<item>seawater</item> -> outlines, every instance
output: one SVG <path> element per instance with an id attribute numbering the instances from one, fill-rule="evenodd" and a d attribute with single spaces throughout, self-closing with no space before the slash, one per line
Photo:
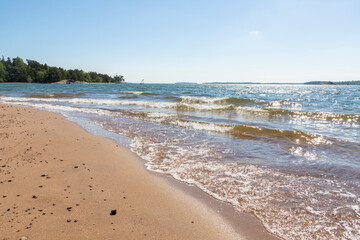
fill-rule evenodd
<path id="1" fill-rule="evenodd" d="M 260 85 L 220 85 L 173 84 L 69 85 L 1 84 L 0 89 L 0 102 L 32 107 L 62 114 L 72 119 L 89 121 L 112 133 L 112 138 L 126 139 L 123 144 L 144 159 L 149 170 L 171 175 L 177 179 L 194 185 L 216 198 L 232 204 L 235 210 L 254 214 L 269 231 L 284 239 L 360 239 L 360 86 Z"/>

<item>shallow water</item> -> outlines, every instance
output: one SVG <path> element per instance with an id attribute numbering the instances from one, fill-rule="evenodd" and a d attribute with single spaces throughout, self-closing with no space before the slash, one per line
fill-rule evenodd
<path id="1" fill-rule="evenodd" d="M 144 159 L 149 170 L 169 174 L 175 178 L 195 185 L 216 198 L 231 203 L 237 210 L 254 214 L 261 220 L 268 230 L 285 239 L 360 239 L 360 86 L 256 85 L 133 84 L 111 85 L 38 85 L 34 84 L 18 85 L 0 85 L 0 102 L 23 105 L 55 112 L 74 118 L 90 120 L 103 128 L 116 134 L 122 139 L 129 139 L 125 145 Z"/>

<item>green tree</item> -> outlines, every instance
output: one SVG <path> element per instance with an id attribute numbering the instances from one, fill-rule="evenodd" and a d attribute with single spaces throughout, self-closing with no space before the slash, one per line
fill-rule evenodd
<path id="1" fill-rule="evenodd" d="M 6 81 L 7 77 L 7 72 L 3 62 L 3 61 L 4 60 L 0 61 L 0 82 L 2 82 Z"/>
<path id="2" fill-rule="evenodd" d="M 84 76 L 84 81 L 87 82 L 92 82 L 92 81 L 91 77 L 89 73 L 85 73 L 83 74 Z"/>
<path id="3" fill-rule="evenodd" d="M 113 79 L 115 83 L 120 83 L 124 81 L 124 77 L 120 75 L 115 75 Z"/>
<path id="4" fill-rule="evenodd" d="M 59 69 L 55 67 L 49 67 L 49 68 L 46 75 L 46 80 L 44 80 L 48 83 L 60 81 L 61 77 L 61 73 Z"/>
<path id="5" fill-rule="evenodd" d="M 13 59 L 12 70 L 10 74 L 11 74 L 11 80 L 14 82 L 25 82 L 27 78 L 27 67 L 26 65 L 21 58 L 17 57 Z"/>
<path id="6" fill-rule="evenodd" d="M 43 83 L 45 82 L 47 73 L 45 69 L 41 70 L 36 72 L 36 82 Z"/>
<path id="7" fill-rule="evenodd" d="M 101 76 L 96 76 L 95 81 L 95 82 L 102 83 L 103 81 L 103 80 Z"/>
<path id="8" fill-rule="evenodd" d="M 28 75 L 27 77 L 27 81 L 28 83 L 32 83 L 33 80 L 32 80 L 31 76 Z"/>

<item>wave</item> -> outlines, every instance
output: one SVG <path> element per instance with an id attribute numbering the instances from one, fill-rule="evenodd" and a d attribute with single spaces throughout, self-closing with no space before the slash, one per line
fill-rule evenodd
<path id="1" fill-rule="evenodd" d="M 240 105 L 244 105 L 260 103 L 260 101 L 249 99 L 243 98 L 239 98 L 219 97 L 203 97 L 183 96 L 179 97 L 179 98 L 182 103 L 187 103 L 206 104 L 223 104 L 221 105 L 227 104 Z"/>
<path id="2" fill-rule="evenodd" d="M 85 94 L 81 93 L 74 94 L 66 93 L 54 93 L 52 94 L 33 94 L 29 95 L 29 97 L 34 98 L 71 98 L 81 96 Z"/>
<path id="3" fill-rule="evenodd" d="M 21 101 L 54 102 L 80 104 L 103 105 L 115 106 L 118 105 L 124 105 L 144 107 L 149 108 L 172 109 L 182 112 L 191 111 L 225 111 L 236 112 L 238 115 L 253 118 L 290 118 L 304 120 L 314 120 L 331 122 L 339 124 L 360 124 L 360 115 L 354 114 L 345 114 L 309 111 L 299 111 L 284 109 L 270 108 L 254 106 L 238 106 L 234 104 L 223 104 L 230 102 L 237 102 L 248 101 L 243 99 L 223 98 L 191 97 L 179 97 L 180 102 L 159 102 L 151 101 L 119 100 L 101 99 L 79 98 L 69 98 L 64 95 L 62 98 L 54 98 L 55 94 L 51 94 L 49 95 L 43 95 L 43 97 L 33 97 L 29 98 L 17 97 L 0 97 L 0 99 L 7 101 Z"/>
<path id="4" fill-rule="evenodd" d="M 322 120 L 333 122 L 344 123 L 360 123 L 360 115 L 354 114 L 343 114 L 327 112 L 309 111 L 296 111 L 285 109 L 263 108 L 262 109 L 262 113 L 265 114 L 270 117 L 297 117 L 302 118 L 304 117 L 313 119 Z"/>
<path id="5" fill-rule="evenodd" d="M 299 145 L 314 145 L 327 144 L 331 144 L 331 142 L 323 137 L 315 134 L 305 133 L 301 131 L 281 130 L 276 129 L 260 128 L 240 125 L 236 125 L 230 133 L 235 137 L 253 139 L 267 139 L 284 141 L 292 144 Z"/>
<path id="6" fill-rule="evenodd" d="M 0 99 L 7 101 L 21 101 L 25 102 L 27 101 L 50 102 L 66 103 L 81 104 L 106 105 L 129 105 L 145 107 L 152 108 L 160 108 L 175 109 L 179 111 L 192 111 L 199 110 L 212 111 L 229 110 L 233 110 L 236 108 L 231 105 L 204 104 L 195 104 L 172 102 L 165 102 L 143 101 L 119 100 L 98 99 L 76 98 L 69 99 L 43 98 L 30 98 L 8 97 L 0 97 Z"/>
<path id="7" fill-rule="evenodd" d="M 149 92 L 135 91 L 121 91 L 120 93 L 128 94 L 139 95 L 147 96 L 156 95 L 160 95 L 158 94 Z"/>
<path id="8" fill-rule="evenodd" d="M 211 132 L 224 133 L 237 138 L 252 140 L 273 140 L 285 142 L 296 145 L 315 145 L 332 144 L 332 142 L 321 135 L 308 133 L 296 130 L 284 130 L 264 128 L 242 125 L 238 125 L 220 124 L 197 121 L 193 121 L 184 119 L 185 115 L 164 113 L 148 113 L 129 110 L 121 111 L 123 118 L 125 114 L 130 117 L 139 120 L 155 122 L 159 122 L 163 124 L 169 124 L 192 129 Z"/>
<path id="9" fill-rule="evenodd" d="M 242 125 L 224 125 L 220 124 L 208 123 L 196 121 L 191 121 L 180 119 L 167 119 L 161 123 L 168 123 L 179 126 L 184 127 L 190 128 L 198 130 L 203 130 L 207 131 L 214 132 L 224 133 L 237 138 L 252 140 L 273 140 L 279 141 L 286 142 L 290 144 L 301 145 L 313 145 L 332 144 L 332 142 L 320 135 L 307 133 L 301 131 L 281 130 L 277 129 L 259 128 L 250 126 Z"/>

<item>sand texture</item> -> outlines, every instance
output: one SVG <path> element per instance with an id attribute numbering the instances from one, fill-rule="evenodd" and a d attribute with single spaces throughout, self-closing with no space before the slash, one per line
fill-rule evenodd
<path id="1" fill-rule="evenodd" d="M 112 140 L 92 135 L 73 123 L 66 121 L 59 115 L 16 106 L 0 105 L 0 239 L 18 239 L 23 236 L 32 239 L 239 239 L 243 238 L 221 215 L 196 198 L 169 183 L 166 179 L 147 172 L 142 162 L 128 150 L 119 146 Z"/>

